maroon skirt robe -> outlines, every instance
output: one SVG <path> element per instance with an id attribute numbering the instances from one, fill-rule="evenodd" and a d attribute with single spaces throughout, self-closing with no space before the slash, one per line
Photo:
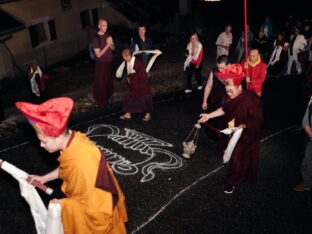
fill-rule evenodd
<path id="1" fill-rule="evenodd" d="M 149 113 L 153 112 L 152 95 L 149 80 L 144 66 L 142 62 L 135 58 L 133 69 L 133 73 L 127 75 L 128 83 L 128 88 L 124 95 L 124 98 L 122 108 L 124 112 L 131 113 Z"/>
<path id="2" fill-rule="evenodd" d="M 108 104 L 113 92 L 113 85 L 114 79 L 112 66 L 112 62 L 107 62 L 95 61 L 95 69 L 94 90 L 94 98 L 97 104 L 101 106 L 102 107 L 106 107 Z"/>
<path id="3" fill-rule="evenodd" d="M 113 92 L 113 86 L 114 78 L 112 60 L 112 51 L 109 47 L 104 54 L 100 57 L 95 59 L 95 67 L 94 84 L 94 88 L 93 97 L 97 104 L 102 107 L 106 107 L 108 104 Z M 102 50 L 106 45 L 106 40 L 110 35 L 106 32 L 103 36 L 98 34 L 93 38 L 92 43 L 92 48 Z"/>
<path id="4" fill-rule="evenodd" d="M 245 181 L 255 182 L 257 177 L 260 148 L 261 132 L 263 120 L 262 111 L 262 101 L 253 91 L 243 91 L 242 94 L 226 103 L 222 108 L 225 113 L 226 120 L 229 122 L 233 119 L 235 119 L 235 127 L 237 127 L 241 124 L 245 124 L 246 126 L 232 153 L 228 173 L 226 178 L 226 182 L 231 185 L 237 186 Z"/>

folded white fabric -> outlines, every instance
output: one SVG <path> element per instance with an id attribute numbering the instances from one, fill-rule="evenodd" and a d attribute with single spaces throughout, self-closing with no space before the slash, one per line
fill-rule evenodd
<path id="1" fill-rule="evenodd" d="M 34 186 L 33 186 L 26 181 L 28 174 L 11 164 L 5 161 L 3 161 L 1 168 L 5 171 L 7 172 L 15 178 L 19 183 L 19 185 L 22 197 L 27 201 L 30 207 L 31 213 L 34 219 L 36 228 L 38 234 L 45 234 L 46 226 L 47 214 L 47 210 L 42 200 Z"/>
<path id="2" fill-rule="evenodd" d="M 133 55 L 144 53 L 150 54 L 154 54 L 151 58 L 145 70 L 147 74 L 153 65 L 156 59 L 162 52 L 159 50 L 157 49 L 153 50 L 149 50 L 137 51 L 133 52 Z M 115 75 L 116 75 L 117 78 L 121 78 L 125 67 L 127 62 L 123 61 L 118 68 Z"/>
<path id="3" fill-rule="evenodd" d="M 38 234 L 63 234 L 63 227 L 61 219 L 61 208 L 60 204 L 50 203 L 48 212 L 42 200 L 34 186 L 27 182 L 26 179 L 28 178 L 29 174 L 24 171 L 5 161 L 4 160 L 0 168 L 8 173 L 18 181 L 22 197 L 26 200 L 29 205 L 32 215 L 34 219 L 36 230 Z M 51 205 L 51 211 L 49 210 Z"/>
<path id="4" fill-rule="evenodd" d="M 227 163 L 230 159 L 233 151 L 242 133 L 243 129 L 244 128 L 228 128 L 221 131 L 221 132 L 227 135 L 233 133 L 233 134 L 229 142 L 227 147 L 224 152 L 223 157 L 223 163 Z"/>
<path id="5" fill-rule="evenodd" d="M 48 210 L 48 217 L 46 225 L 46 233 L 44 234 L 62 234 L 64 233 L 61 215 L 61 205 L 58 203 L 49 203 Z"/>

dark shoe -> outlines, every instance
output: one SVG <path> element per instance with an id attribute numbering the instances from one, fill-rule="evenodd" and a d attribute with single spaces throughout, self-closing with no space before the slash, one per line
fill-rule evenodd
<path id="1" fill-rule="evenodd" d="M 298 185 L 294 188 L 295 191 L 300 192 L 309 191 L 310 189 L 311 188 L 306 186 L 302 183 Z"/>
<path id="2" fill-rule="evenodd" d="M 224 189 L 224 193 L 228 194 L 232 194 L 234 190 L 235 186 L 229 184 L 225 184 Z"/>

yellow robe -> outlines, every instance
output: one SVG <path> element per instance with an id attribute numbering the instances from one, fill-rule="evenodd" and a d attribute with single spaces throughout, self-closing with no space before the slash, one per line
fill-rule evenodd
<path id="1" fill-rule="evenodd" d="M 108 169 L 115 183 L 118 193 L 119 199 L 113 210 L 113 198 L 111 193 L 95 187 L 97 174 L 101 157 L 101 153 L 94 143 L 93 143 L 83 134 L 75 131 L 73 139 L 67 148 L 62 151 L 58 159 L 60 163 L 59 170 L 59 176 L 63 181 L 61 188 L 67 198 L 61 199 L 62 213 L 62 219 L 65 234 L 101 234 L 105 233 L 120 234 L 126 233 L 125 223 L 127 220 L 127 215 L 125 203 L 125 198 L 113 173 L 108 164 Z"/>

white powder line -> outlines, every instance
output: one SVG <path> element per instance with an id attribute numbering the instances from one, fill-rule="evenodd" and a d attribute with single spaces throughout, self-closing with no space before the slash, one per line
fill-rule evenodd
<path id="1" fill-rule="evenodd" d="M 153 220 L 169 206 L 175 199 L 179 197 L 185 192 L 191 188 L 195 185 L 202 180 L 206 179 L 208 177 L 218 171 L 225 166 L 223 165 L 203 176 L 194 182 L 190 185 L 186 187 L 177 194 L 168 202 L 157 212 L 152 216 L 145 222 L 138 227 L 133 231 L 130 233 L 133 234 L 140 230 L 141 229 Z M 299 125 L 294 125 L 289 127 L 288 127 L 281 130 L 262 139 L 261 142 L 262 143 L 284 132 L 297 127 Z M 7 151 L 11 149 L 17 148 L 21 146 L 25 145 L 31 142 L 32 141 L 27 141 L 17 145 L 1 150 L 0 153 L 3 152 Z"/>
<path id="2" fill-rule="evenodd" d="M 130 233 L 132 234 L 136 233 L 138 231 L 148 224 L 149 223 L 154 219 L 168 207 L 171 203 L 185 192 L 202 180 L 206 179 L 209 176 L 215 173 L 225 166 L 223 165 L 203 176 L 188 186 L 186 187 L 177 194 L 168 202 L 157 212 L 152 216 L 145 222 L 138 227 L 133 231 Z"/>
<path id="3" fill-rule="evenodd" d="M 261 144 L 262 143 L 270 139 L 271 138 L 275 137 L 275 136 L 280 134 L 291 129 L 298 127 L 298 125 L 294 125 L 289 127 L 288 127 L 277 132 L 266 137 L 261 140 Z"/>
<path id="4" fill-rule="evenodd" d="M 19 148 L 21 146 L 28 144 L 34 140 L 30 140 L 32 141 L 27 141 L 17 145 L 15 145 L 11 147 L 6 148 L 0 151 L 0 153 L 10 150 L 15 148 Z"/>
<path id="5" fill-rule="evenodd" d="M 224 167 L 224 165 L 223 165 L 219 167 L 205 175 L 201 177 L 197 180 L 188 186 L 186 187 L 177 194 L 168 202 L 157 212 L 152 216 L 145 222 L 138 227 L 133 231 L 130 233 L 132 234 L 136 233 L 152 221 L 169 206 L 173 201 L 179 197 L 188 190 L 192 188 L 195 185 L 202 180 L 206 179 L 206 178 L 220 170 L 220 169 Z M 262 143 L 272 138 L 277 135 L 294 128 L 298 126 L 299 125 L 294 125 L 292 126 L 291 126 L 276 132 L 262 139 L 261 142 Z"/>

